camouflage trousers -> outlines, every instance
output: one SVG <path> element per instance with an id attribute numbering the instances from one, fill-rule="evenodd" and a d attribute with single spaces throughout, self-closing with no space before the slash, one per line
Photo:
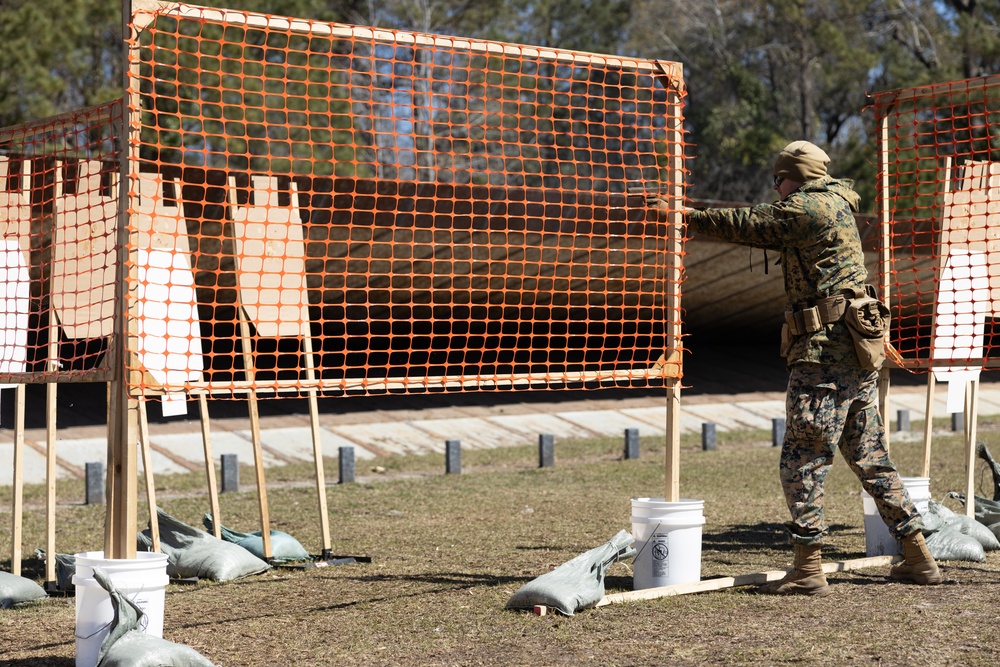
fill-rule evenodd
<path id="1" fill-rule="evenodd" d="M 854 368 L 813 364 L 798 364 L 791 368 L 786 398 L 786 431 L 780 459 L 780 479 L 792 520 L 785 524 L 793 543 L 804 545 L 819 544 L 829 530 L 824 515 L 824 482 L 838 448 L 866 491 L 871 495 L 883 520 L 898 540 L 924 527 L 922 521 L 887 452 L 884 424 L 878 410 L 878 373 Z"/>

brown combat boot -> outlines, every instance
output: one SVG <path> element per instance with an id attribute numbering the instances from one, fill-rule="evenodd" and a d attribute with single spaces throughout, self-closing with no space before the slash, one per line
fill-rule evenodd
<path id="1" fill-rule="evenodd" d="M 909 581 L 919 585 L 936 585 L 941 583 L 942 578 L 935 560 L 928 550 L 923 534 L 919 530 L 902 540 L 904 560 L 890 568 L 890 578 L 897 580 Z"/>
<path id="2" fill-rule="evenodd" d="M 831 591 L 822 568 L 821 545 L 804 546 L 796 544 L 795 548 L 794 569 L 780 580 L 762 585 L 759 589 L 760 593 L 776 595 L 804 595 L 822 597 L 828 595 Z"/>

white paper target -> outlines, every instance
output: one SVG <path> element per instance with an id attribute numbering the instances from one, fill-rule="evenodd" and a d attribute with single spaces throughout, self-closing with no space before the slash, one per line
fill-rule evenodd
<path id="1" fill-rule="evenodd" d="M 988 256 L 984 253 L 953 250 L 948 257 L 939 282 L 932 337 L 932 360 L 961 360 L 982 359 L 986 321 L 993 311 L 990 286 Z M 951 413 L 962 412 L 967 382 L 978 379 L 982 369 L 982 361 L 975 363 L 933 367 L 936 380 L 948 383 L 947 411 Z"/>
<path id="2" fill-rule="evenodd" d="M 284 207 L 279 204 L 278 180 L 273 177 L 253 176 L 249 202 L 244 206 L 237 206 L 235 181 L 230 181 L 230 213 L 233 223 L 235 249 L 238 261 L 237 281 L 240 289 L 240 300 L 244 311 L 262 337 L 306 336 L 309 331 L 309 305 L 305 266 L 304 232 L 299 216 L 296 190 L 293 183 L 289 192 L 290 204 Z"/>
<path id="3" fill-rule="evenodd" d="M 138 352 L 142 365 L 157 382 L 167 389 L 181 390 L 186 382 L 198 381 L 204 368 L 204 364 L 193 273 L 185 254 L 171 251 L 139 248 L 137 252 L 138 272 Z"/>
<path id="4" fill-rule="evenodd" d="M 18 239 L 4 238 L 0 250 L 0 317 L 0 373 L 23 373 L 26 368 L 27 347 L 30 301 L 30 282 L 28 266 Z"/>

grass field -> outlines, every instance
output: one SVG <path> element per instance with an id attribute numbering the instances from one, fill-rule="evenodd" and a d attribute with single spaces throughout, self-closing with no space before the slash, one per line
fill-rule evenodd
<path id="1" fill-rule="evenodd" d="M 380 459 L 359 468 L 358 483 L 328 488 L 335 554 L 371 556 L 371 562 L 304 570 L 279 569 L 231 583 L 172 584 L 167 588 L 164 637 L 196 648 L 219 666 L 430 665 L 995 665 L 999 640 L 995 613 L 1000 599 L 1000 554 L 990 553 L 985 563 L 944 562 L 945 584 L 932 588 L 889 582 L 886 567 L 832 574 L 833 594 L 823 599 L 775 598 L 742 588 L 601 607 L 566 617 L 505 611 L 506 599 L 524 583 L 630 527 L 630 497 L 663 495 L 663 440 L 643 440 L 640 460 L 623 460 L 621 440 L 557 441 L 555 468 L 538 469 L 535 447 L 463 451 L 463 475 L 444 475 L 444 456 Z M 787 517 L 777 477 L 778 450 L 770 446 L 770 432 L 719 433 L 718 451 L 702 452 L 698 437 L 685 437 L 682 448 L 681 494 L 706 501 L 701 577 L 730 576 L 789 566 L 792 554 L 780 526 Z M 0 666 L 74 666 L 74 599 L 52 598 L 42 603 L 0 612 Z M 319 527 L 309 465 L 268 470 L 272 528 L 292 533 L 313 553 L 320 549 Z M 865 556 L 860 486 L 840 459 L 828 478 L 827 509 L 832 530 L 823 554 L 839 560 Z M 102 548 L 104 507 L 82 505 L 83 483 L 59 484 L 57 551 L 71 553 Z M 209 506 L 202 475 L 158 477 L 157 497 L 163 510 L 196 526 Z M 935 434 L 930 490 L 935 500 L 965 488 L 961 439 L 943 429 Z M 259 529 L 254 487 L 244 484 L 246 492 L 222 495 L 222 523 L 239 531 Z M 44 489 L 26 489 L 25 554 L 44 546 Z M 918 475 L 923 443 L 893 436 L 893 457 L 903 475 Z M 609 569 L 607 593 L 631 590 L 630 562 Z M 1000 452 L 1000 422 L 980 421 L 980 440 Z M 9 537 L 10 489 L 0 489 L 0 534 Z M 981 493 L 992 496 L 992 486 L 984 479 Z"/>

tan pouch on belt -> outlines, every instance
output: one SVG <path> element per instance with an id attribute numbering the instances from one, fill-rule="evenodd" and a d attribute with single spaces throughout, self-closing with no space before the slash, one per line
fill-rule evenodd
<path id="1" fill-rule="evenodd" d="M 781 330 L 781 334 L 779 354 L 783 358 L 787 357 L 795 337 L 792 336 L 788 323 L 783 323 Z"/>
<path id="2" fill-rule="evenodd" d="M 855 344 L 855 348 L 863 369 L 879 371 L 885 362 L 885 337 L 890 327 L 890 311 L 876 296 L 875 286 L 865 285 L 865 296 L 849 300 L 844 318 Z"/>

